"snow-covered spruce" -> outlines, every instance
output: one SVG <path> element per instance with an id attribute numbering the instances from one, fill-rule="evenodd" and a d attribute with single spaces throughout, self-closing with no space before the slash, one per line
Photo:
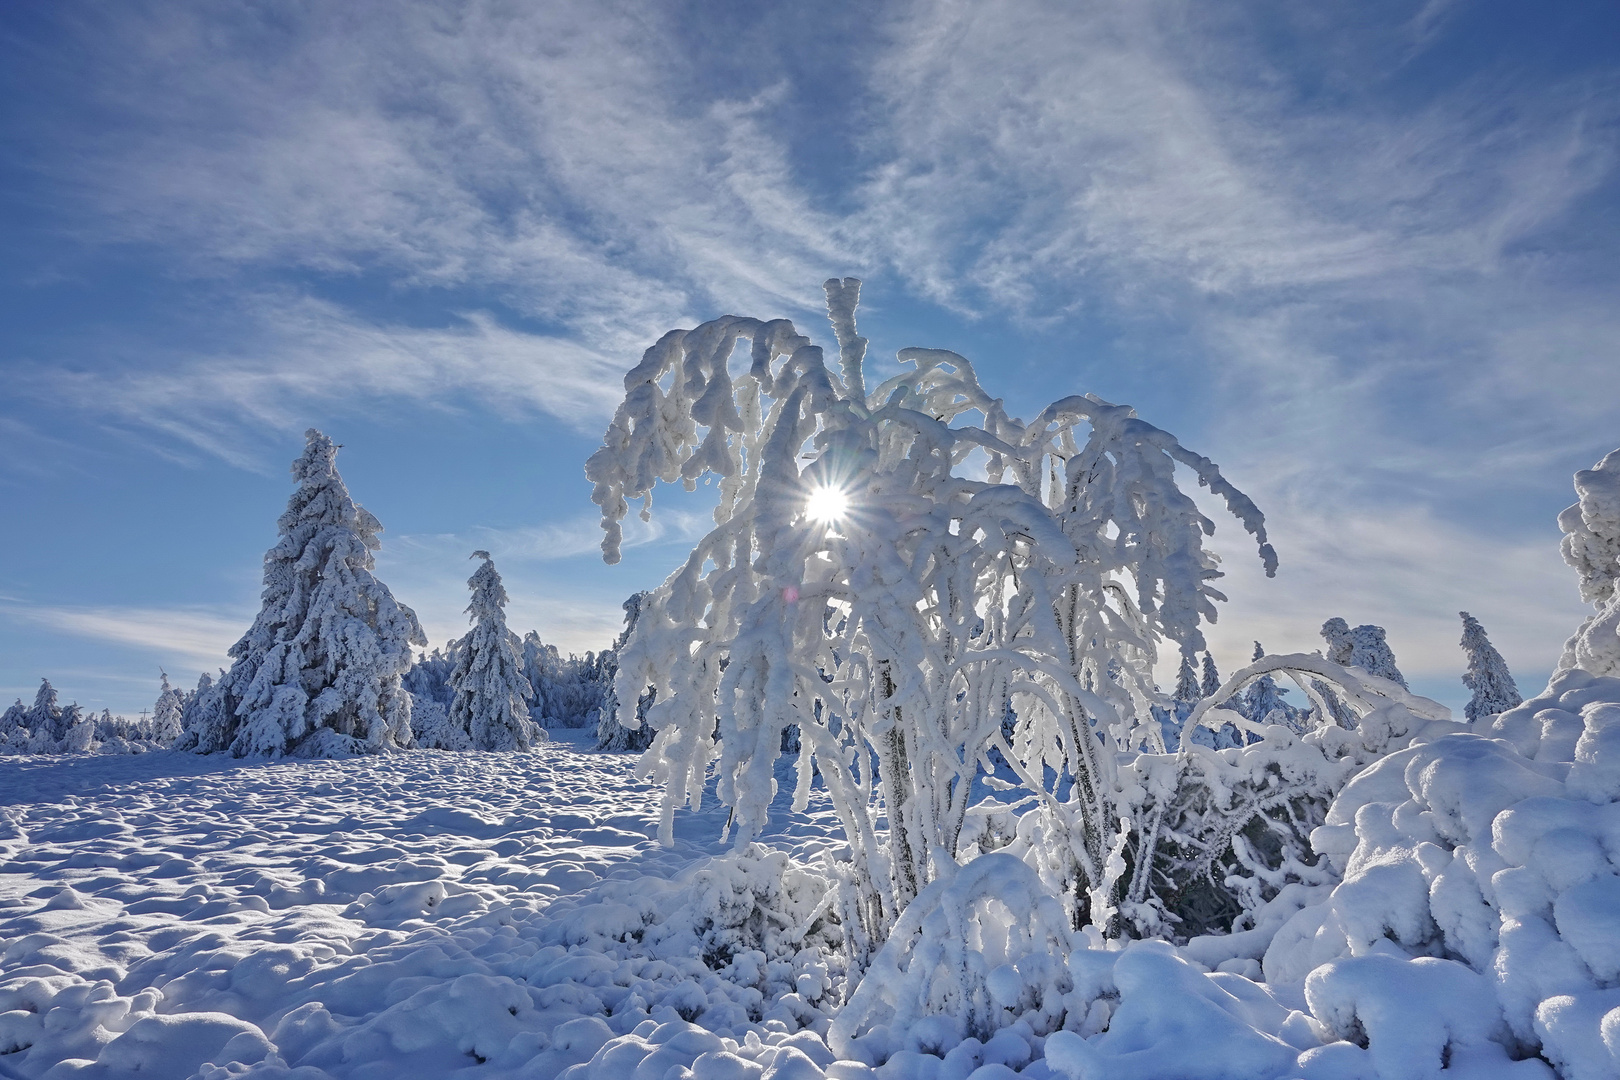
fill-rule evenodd
<path id="1" fill-rule="evenodd" d="M 399 603 L 372 572 L 381 524 L 351 498 L 335 466 L 337 445 L 319 430 L 306 431 L 306 450 L 291 466 L 298 487 L 278 523 L 279 540 L 265 555 L 263 605 L 253 625 L 228 652 L 236 660 L 205 698 L 200 692 L 187 715 L 178 747 L 201 753 L 228 751 L 234 755 L 316 756 L 401 749 L 411 743 L 410 699 L 399 678 L 411 665 L 411 645 L 427 645 L 413 610 Z"/>
<path id="2" fill-rule="evenodd" d="M 634 720 L 630 722 L 627 710 L 625 722 L 620 719 L 621 706 L 615 693 L 601 712 L 597 732 L 597 749 L 620 752 L 631 751 L 644 751 L 650 746 L 655 732 L 647 720 L 647 712 L 657 695 L 651 691 L 644 691 L 635 698 L 633 709 Z M 610 653 L 613 676 L 617 676 L 618 656 L 622 654 L 639 621 L 642 608 L 650 594 L 638 591 L 624 602 L 625 624 Z"/>
<path id="3" fill-rule="evenodd" d="M 465 732 L 472 748 L 480 750 L 527 750 L 549 738 L 530 718 L 527 703 L 534 693 L 523 669 L 522 643 L 507 627 L 504 610 L 508 597 L 488 551 L 475 551 L 471 557 L 483 560 L 468 582 L 473 598 L 467 610 L 474 626 L 462 640 L 455 666 L 447 679 L 453 695 L 449 711 L 449 725 L 458 732 Z"/>
<path id="4" fill-rule="evenodd" d="M 0 715 L 0 754 L 100 754 L 109 755 L 141 753 L 167 745 L 154 738 L 150 725 L 113 715 L 106 709 L 97 717 L 75 703 L 65 707 L 58 705 L 58 692 L 48 679 L 43 679 L 32 706 L 25 706 L 20 699 Z"/>
<path id="5" fill-rule="evenodd" d="M 712 763 L 740 844 L 758 835 L 774 790 L 771 765 L 790 725 L 801 730 L 798 789 L 806 794 L 817 766 L 842 816 L 853 851 L 850 886 L 838 903 L 857 969 L 911 901 L 956 856 L 973 779 L 990 747 L 998 747 L 1043 802 L 1059 805 L 1051 845 L 1065 860 L 1055 885 L 1078 919 L 1109 921 L 1120 885 L 1119 850 L 1135 833 L 1118 796 L 1116 753 L 1164 747 L 1154 710 L 1170 705 L 1151 678 L 1160 641 L 1203 651 L 1202 623 L 1215 617 L 1217 563 L 1202 541 L 1214 526 L 1175 482 L 1176 465 L 1187 466 L 1253 534 L 1268 574 L 1276 567 L 1259 510 L 1213 464 L 1124 408 L 1091 396 L 1063 398 L 1026 423 L 980 387 L 970 361 L 946 350 L 903 349 L 904 372 L 866 392 L 862 368 L 867 342 L 854 331 L 859 281 L 834 279 L 824 286 L 841 357 L 838 374 L 789 322 L 727 317 L 664 336 L 626 377 L 627 395 L 586 469 L 603 514 L 605 559 L 616 562 L 629 499 L 649 500 L 655 484 L 719 476 L 716 527 L 649 601 L 619 663 L 618 699 L 657 690 L 648 718 L 660 731 L 643 767 L 666 783 L 665 836 L 676 805 L 698 801 Z M 729 359 L 742 339 L 750 341 L 750 369 L 733 381 Z M 1009 747 L 1000 736 L 1009 698 L 1021 719 Z M 987 480 L 961 475 L 974 454 L 985 455 Z M 1059 793 L 1040 781 L 1047 774 L 1076 779 Z M 876 830 L 876 807 L 889 819 L 886 837 Z"/>
<path id="6" fill-rule="evenodd" d="M 1559 514 L 1558 523 L 1564 534 L 1561 546 L 1563 557 L 1577 571 L 1582 599 L 1598 608 L 1566 643 L 1558 670 L 1582 669 L 1596 675 L 1620 676 L 1620 448 L 1606 455 L 1593 469 L 1576 472 L 1574 482 L 1579 501 Z"/>
<path id="7" fill-rule="evenodd" d="M 1465 717 L 1470 722 L 1503 712 L 1520 704 L 1523 700 L 1503 658 L 1492 645 L 1479 621 L 1465 611 L 1459 613 L 1463 623 L 1462 647 L 1467 657 L 1468 670 L 1462 677 L 1463 684 L 1473 692 L 1465 708 Z"/>
<path id="8" fill-rule="evenodd" d="M 1344 667 L 1359 667 L 1375 676 L 1395 682 L 1404 688 L 1407 684 L 1397 665 L 1395 657 L 1386 640 L 1386 630 L 1382 627 L 1366 624 L 1351 629 L 1343 618 L 1334 617 L 1324 623 L 1320 633 L 1328 645 L 1326 658 Z"/>
<path id="9" fill-rule="evenodd" d="M 166 672 L 160 670 L 161 684 L 160 694 L 153 707 L 151 721 L 151 739 L 162 746 L 172 745 L 180 737 L 182 730 L 184 695 L 177 689 L 170 685 Z"/>

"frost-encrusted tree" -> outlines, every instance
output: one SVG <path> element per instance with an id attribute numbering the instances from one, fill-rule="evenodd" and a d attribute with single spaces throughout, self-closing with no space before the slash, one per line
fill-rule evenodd
<path id="1" fill-rule="evenodd" d="M 1257 678 L 1244 692 L 1242 713 L 1255 724 L 1277 723 L 1294 724 L 1294 711 L 1284 698 L 1284 692 L 1272 676 L 1268 674 Z M 1266 654 L 1260 642 L 1255 641 L 1252 662 L 1260 661 Z M 1279 715 L 1272 719 L 1274 713 Z"/>
<path id="2" fill-rule="evenodd" d="M 1213 656 L 1206 652 L 1202 664 L 1202 681 L 1200 689 L 1200 699 L 1209 697 L 1218 692 L 1221 685 L 1221 680 Z"/>
<path id="3" fill-rule="evenodd" d="M 153 708 L 150 723 L 149 738 L 161 746 L 170 746 L 181 736 L 184 696 L 179 690 L 171 686 L 165 672 L 160 669 L 161 685 L 160 694 Z"/>
<path id="4" fill-rule="evenodd" d="M 335 466 L 336 444 L 319 430 L 308 430 L 305 451 L 291 466 L 298 487 L 278 523 L 280 539 L 265 555 L 263 605 L 254 625 L 228 652 L 236 661 L 214 687 L 222 707 L 192 710 L 180 746 L 200 752 L 228 751 L 237 756 L 295 754 L 309 756 L 401 749 L 411 744 L 410 700 L 400 681 L 412 662 L 411 645 L 427 644 L 413 610 L 397 601 L 372 572 L 381 524 L 351 498 Z"/>
<path id="5" fill-rule="evenodd" d="M 1593 469 L 1577 471 L 1573 480 L 1579 500 L 1560 514 L 1557 522 L 1565 535 L 1560 546 L 1565 561 L 1578 572 L 1582 600 L 1597 607 L 1566 643 L 1559 664 L 1560 671 L 1577 667 L 1600 676 L 1620 676 L 1620 448 L 1606 455 Z"/>
<path id="6" fill-rule="evenodd" d="M 1117 753 L 1164 746 L 1152 709 L 1169 704 L 1151 678 L 1160 643 L 1202 652 L 1201 624 L 1215 617 L 1217 562 L 1201 545 L 1214 526 L 1175 482 L 1176 465 L 1187 466 L 1255 536 L 1268 573 L 1276 567 L 1258 509 L 1208 461 L 1125 408 L 1091 396 L 1064 398 L 1025 422 L 980 387 L 970 361 L 944 350 L 903 349 L 903 372 L 868 391 L 863 370 L 866 342 L 854 328 L 859 281 L 832 279 L 825 289 L 841 359 L 836 373 L 790 322 L 729 317 L 666 334 L 625 378 L 627 394 L 587 470 L 603 513 L 605 559 L 616 563 L 629 500 L 648 499 L 658 481 L 693 485 L 706 473 L 719 477 L 715 528 L 649 601 L 619 663 L 619 700 L 657 688 L 648 718 L 660 731 L 643 767 L 667 783 L 664 836 L 676 804 L 699 800 L 711 765 L 740 843 L 758 835 L 774 792 L 772 765 L 789 725 L 801 731 L 796 801 L 802 806 L 817 764 L 851 842 L 853 886 L 840 912 L 856 965 L 957 850 L 973 777 L 991 746 L 999 748 L 1052 813 L 1049 829 L 1065 833 L 1064 894 L 1084 915 L 1106 919 L 1122 873 Z M 1020 719 L 1010 748 L 1000 735 L 1009 697 Z M 748 368 L 733 378 L 730 358 L 746 339 Z M 983 454 L 987 479 L 964 475 L 974 454 Z M 1049 774 L 1075 779 L 1058 793 L 1040 779 Z M 886 837 L 875 832 L 876 803 L 890 823 Z"/>
<path id="7" fill-rule="evenodd" d="M 466 732 L 473 749 L 489 751 L 528 750 L 549 736 L 529 718 L 528 704 L 534 693 L 524 670 L 522 643 L 507 627 L 504 609 L 509 599 L 488 551 L 475 551 L 471 557 L 484 560 L 468 581 L 473 596 L 467 611 L 474 625 L 460 643 L 456 665 L 447 679 L 453 694 L 448 717 L 452 727 Z"/>
<path id="8" fill-rule="evenodd" d="M 1203 696 L 1193 656 L 1184 652 L 1181 657 L 1173 699 L 1177 705 L 1179 714 L 1182 719 Z"/>
<path id="9" fill-rule="evenodd" d="M 1460 643 L 1468 659 L 1468 671 L 1461 676 L 1463 684 L 1473 692 L 1470 700 L 1465 707 L 1465 716 L 1470 723 L 1482 718 L 1505 711 L 1522 703 L 1522 698 L 1503 658 L 1490 642 L 1481 623 L 1465 611 L 1459 613 L 1463 623 L 1463 635 Z"/>
<path id="10" fill-rule="evenodd" d="M 644 690 L 631 705 L 620 705 L 615 691 L 600 714 L 597 732 L 597 749 L 611 751 L 643 751 L 651 745 L 654 730 L 646 721 L 646 712 L 656 698 L 654 693 Z M 625 624 L 612 649 L 605 653 L 611 660 L 611 674 L 616 677 L 618 668 L 618 659 L 635 630 L 643 607 L 650 595 L 646 592 L 637 592 L 626 599 L 622 606 L 625 613 Z M 634 720 L 628 723 L 621 720 L 620 711 L 625 710 L 627 721 L 633 709 Z"/>
<path id="11" fill-rule="evenodd" d="M 1350 628 L 1344 619 L 1336 617 L 1325 621 L 1320 633 L 1328 645 L 1327 659 L 1342 666 L 1356 666 L 1375 676 L 1393 681 L 1403 688 L 1407 688 L 1406 680 L 1399 670 L 1392 650 L 1387 643 L 1385 628 L 1368 624 Z"/>

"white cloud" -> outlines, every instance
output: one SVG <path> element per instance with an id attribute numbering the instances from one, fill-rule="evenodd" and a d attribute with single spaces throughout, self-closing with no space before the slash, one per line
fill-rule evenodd
<path id="1" fill-rule="evenodd" d="M 1460 528 L 1422 509 L 1308 508 L 1295 505 L 1268 517 L 1268 527 L 1282 563 L 1276 579 L 1267 580 L 1235 527 L 1218 527 L 1214 545 L 1223 554 L 1226 576 L 1218 585 L 1230 598 L 1209 638 L 1223 671 L 1248 662 L 1253 640 L 1259 640 L 1273 653 L 1323 649 L 1319 626 L 1330 617 L 1385 626 L 1400 666 L 1409 679 L 1442 679 L 1456 695 L 1467 696 L 1456 680 L 1467 665 L 1458 645 L 1462 628 L 1457 612 L 1467 610 L 1480 619 L 1512 670 L 1527 682 L 1552 671 L 1564 640 L 1587 613 L 1577 595 L 1574 576 L 1559 556 L 1556 534 L 1526 542 L 1500 539 Z"/>
<path id="2" fill-rule="evenodd" d="M 230 663 L 226 652 L 252 624 L 252 613 L 232 613 L 208 608 L 96 607 L 29 605 L 12 602 L 0 606 L 7 616 L 73 636 L 131 646 L 149 653 L 156 659 L 194 670 L 210 671 Z"/>

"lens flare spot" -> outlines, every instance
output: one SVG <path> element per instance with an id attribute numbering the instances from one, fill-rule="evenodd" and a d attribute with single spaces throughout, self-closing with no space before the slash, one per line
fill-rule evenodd
<path id="1" fill-rule="evenodd" d="M 839 488 L 831 486 L 819 486 L 812 491 L 806 505 L 806 514 L 809 519 L 820 523 L 833 524 L 843 518 L 849 509 L 849 498 L 848 493 Z"/>

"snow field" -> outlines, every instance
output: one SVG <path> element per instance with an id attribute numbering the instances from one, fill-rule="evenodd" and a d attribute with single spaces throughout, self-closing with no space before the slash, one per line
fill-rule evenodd
<path id="1" fill-rule="evenodd" d="M 727 1015 L 743 1024 L 765 999 L 704 969 L 699 944 L 652 933 L 645 947 L 617 945 L 603 936 L 635 929 L 661 905 L 674 912 L 716 886 L 700 872 L 722 823 L 711 815 L 685 815 L 675 849 L 660 849 L 650 838 L 657 794 L 632 778 L 629 759 L 553 744 L 531 754 L 416 753 L 335 761 L 252 763 L 161 752 L 134 758 L 0 759 L 0 1070 L 23 1077 L 228 1076 L 367 1077 L 548 1076 L 652 1019 L 686 1030 L 680 1015 L 700 1010 L 715 1027 L 722 1000 L 742 999 Z M 813 954 L 797 965 L 739 950 L 728 971 L 759 967 L 757 982 L 777 992 L 824 989 Z M 554 899 L 598 882 L 601 900 L 537 918 Z M 806 817 L 779 838 L 785 844 L 824 844 L 827 831 Z M 711 959 L 745 939 L 710 926 Z M 787 854 L 770 855 L 779 882 Z M 780 1020 L 763 1037 L 787 1034 Z"/>
<path id="2" fill-rule="evenodd" d="M 718 846 L 724 810 L 677 814 L 672 849 L 653 843 L 659 793 L 633 778 L 630 758 L 554 743 L 527 754 L 416 753 L 335 761 L 250 763 L 164 752 L 124 758 L 3 759 L 0 816 L 0 1076 L 283 1078 L 565 1077 L 569 1080 L 857 1080 L 1160 1080 L 1612 1079 L 1620 1067 L 1620 682 L 1575 670 L 1479 730 L 1443 723 L 1354 777 L 1311 839 L 1336 881 L 1288 888 L 1242 934 L 1106 947 L 1093 929 L 1075 933 L 1031 866 L 1004 851 L 980 855 L 919 893 L 846 1005 L 824 859 L 848 854 L 820 792 L 804 814 L 786 812 L 792 784 L 782 783 L 768 832 L 741 853 Z"/>

